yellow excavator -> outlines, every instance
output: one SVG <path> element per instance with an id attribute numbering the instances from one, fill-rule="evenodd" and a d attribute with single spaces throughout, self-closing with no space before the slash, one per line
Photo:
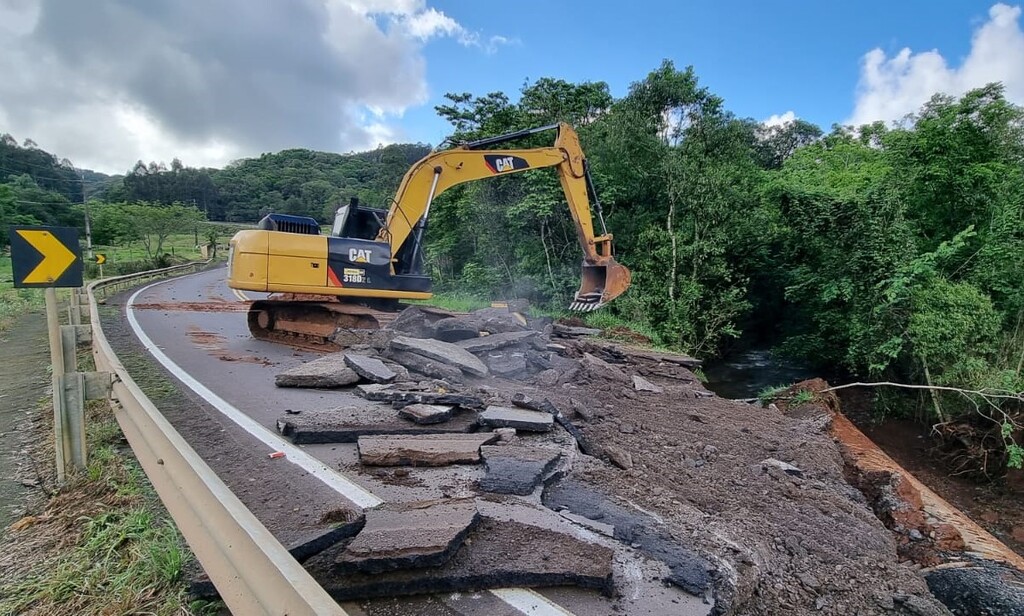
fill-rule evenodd
<path id="1" fill-rule="evenodd" d="M 431 298 L 431 279 L 423 273 L 423 246 L 431 204 L 436 197 L 453 186 L 470 181 L 546 167 L 556 168 L 583 252 L 582 283 L 569 309 L 576 311 L 593 311 L 622 294 L 630 286 L 631 272 L 613 258 L 612 235 L 608 233 L 577 134 L 567 123 L 559 123 L 466 143 L 427 155 L 407 171 L 389 210 L 367 208 L 354 200 L 338 209 L 330 235 L 323 235 L 315 219 L 272 213 L 259 222 L 258 229 L 239 231 L 230 242 L 228 286 L 235 290 L 272 293 L 268 298 L 252 302 L 247 322 L 254 337 L 304 345 L 327 345 L 338 328 L 377 328 L 397 313 L 399 300 L 422 300 Z M 524 149 L 491 149 L 497 145 L 548 130 L 558 131 L 554 146 Z M 591 212 L 592 201 L 601 225 L 601 235 L 595 236 Z"/>

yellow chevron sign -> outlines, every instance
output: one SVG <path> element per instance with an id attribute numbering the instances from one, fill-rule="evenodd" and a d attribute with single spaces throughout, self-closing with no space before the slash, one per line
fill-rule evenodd
<path id="1" fill-rule="evenodd" d="M 97 253 L 94 258 L 96 263 L 96 264 L 101 265 L 105 263 L 107 259 L 105 254 L 99 253 Z"/>
<path id="2" fill-rule="evenodd" d="M 10 232 L 12 266 L 15 287 L 82 287 L 82 262 L 78 239 L 78 232 L 77 228 L 61 227 L 13 227 Z"/>

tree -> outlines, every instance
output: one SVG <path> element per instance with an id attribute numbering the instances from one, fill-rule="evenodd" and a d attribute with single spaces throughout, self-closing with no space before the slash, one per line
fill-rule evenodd
<path id="1" fill-rule="evenodd" d="M 138 203 L 123 205 L 124 215 L 131 221 L 132 227 L 136 229 L 150 259 L 158 257 L 163 254 L 163 245 L 166 239 L 173 233 L 192 232 L 197 224 L 206 220 L 202 212 L 193 207 L 176 204 L 168 206 L 156 206 L 147 204 Z"/>

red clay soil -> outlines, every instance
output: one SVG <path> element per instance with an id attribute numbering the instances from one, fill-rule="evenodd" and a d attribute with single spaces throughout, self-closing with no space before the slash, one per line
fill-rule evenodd
<path id="1" fill-rule="evenodd" d="M 144 310 L 173 311 L 214 312 L 244 312 L 248 310 L 249 304 L 242 302 L 228 302 L 221 300 L 222 301 L 199 302 L 169 302 L 139 303 L 133 304 L 133 309 Z"/>
<path id="2" fill-rule="evenodd" d="M 951 476 L 939 461 L 930 454 L 932 441 L 927 427 L 908 420 L 890 420 L 879 424 L 860 425 L 861 430 L 884 451 L 925 484 L 945 499 L 963 511 L 984 528 L 1002 541 L 1019 555 L 1024 556 L 1024 484 L 1017 490 L 1014 486 L 1014 471 L 1008 478 L 995 482 L 980 482 L 964 477 Z"/>

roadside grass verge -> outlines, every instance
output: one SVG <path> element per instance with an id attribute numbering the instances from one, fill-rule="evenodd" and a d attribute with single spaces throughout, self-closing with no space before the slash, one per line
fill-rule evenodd
<path id="1" fill-rule="evenodd" d="M 0 546 L 0 614 L 52 615 L 111 614 L 203 615 L 218 613 L 220 605 L 190 601 L 183 572 L 193 557 L 127 445 L 106 401 L 91 401 L 87 407 L 87 438 L 90 454 L 88 466 L 50 494 L 37 513 L 23 517 L 5 531 Z M 35 453 L 40 467 L 53 468 L 51 421 L 39 422 L 39 445 Z M 84 370 L 91 362 L 89 355 L 79 355 Z M 39 409 L 44 416 L 51 415 L 48 402 Z"/>

